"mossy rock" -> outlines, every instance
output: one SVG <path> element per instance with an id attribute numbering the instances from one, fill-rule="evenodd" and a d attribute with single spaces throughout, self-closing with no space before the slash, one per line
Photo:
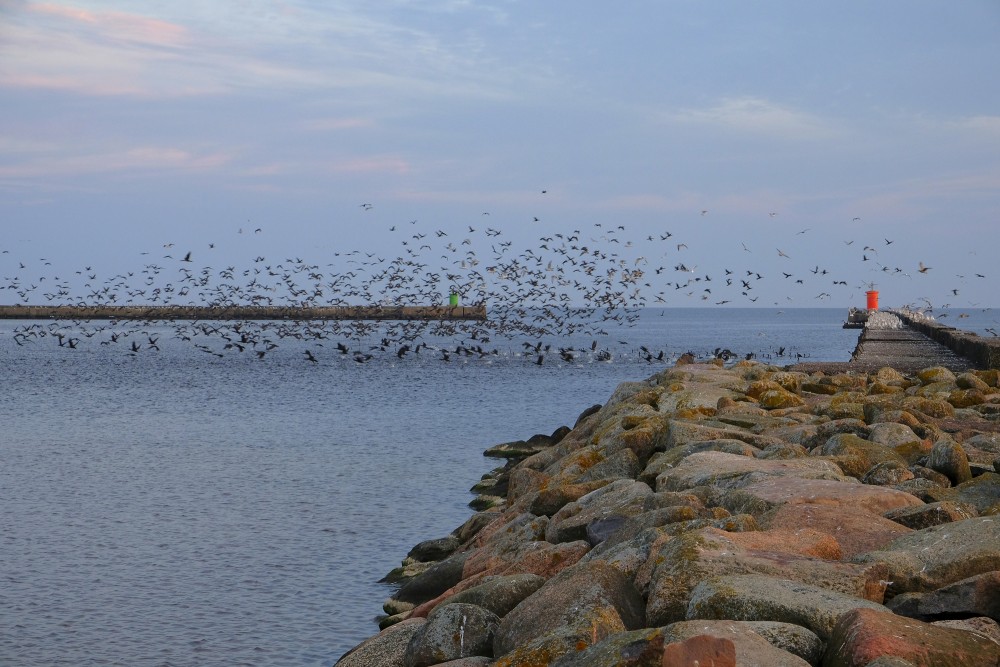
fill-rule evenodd
<path id="1" fill-rule="evenodd" d="M 805 401 L 795 394 L 780 387 L 765 391 L 759 396 L 758 401 L 761 407 L 770 410 L 797 407 L 805 405 Z"/>
<path id="2" fill-rule="evenodd" d="M 936 366 L 923 369 L 917 373 L 917 377 L 925 386 L 936 382 L 947 382 L 954 383 L 956 379 L 955 374 L 950 370 L 942 366 Z"/>
<path id="3" fill-rule="evenodd" d="M 868 391 L 869 395 L 901 394 L 905 391 L 902 386 L 884 384 L 880 382 L 875 382 L 869 385 Z"/>
<path id="4" fill-rule="evenodd" d="M 966 408 L 985 403 L 986 397 L 982 390 L 975 388 L 968 389 L 958 389 L 949 393 L 948 401 L 954 408 Z"/>
<path id="5" fill-rule="evenodd" d="M 911 409 L 933 418 L 949 418 L 954 416 L 954 407 L 946 401 L 914 396 L 909 396 L 903 400 L 902 407 L 907 410 Z"/>
<path id="6" fill-rule="evenodd" d="M 907 378 L 899 371 L 890 367 L 883 367 L 871 375 L 871 381 L 889 385 L 901 385 L 907 382 Z"/>

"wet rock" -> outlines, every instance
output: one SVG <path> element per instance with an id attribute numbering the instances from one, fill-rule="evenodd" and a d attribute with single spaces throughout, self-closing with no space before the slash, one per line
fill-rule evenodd
<path id="1" fill-rule="evenodd" d="M 554 577 L 509 613 L 502 621 L 496 635 L 494 650 L 498 657 L 550 634 L 565 638 L 571 637 L 587 645 L 595 643 L 595 637 L 605 637 L 613 633 L 641 628 L 644 624 L 644 605 L 641 597 L 631 582 L 616 568 L 600 561 L 574 565 Z"/>
<path id="2" fill-rule="evenodd" d="M 500 621 L 495 614 L 477 605 L 458 603 L 438 606 L 427 618 L 427 622 L 418 628 L 407 645 L 404 662 L 406 667 L 425 667 L 470 656 L 483 656 L 492 657 L 492 646 L 495 633 Z"/>
<path id="3" fill-rule="evenodd" d="M 406 650 L 410 640 L 425 622 L 424 618 L 403 621 L 388 628 L 376 635 L 364 641 L 339 659 L 336 665 L 340 667 L 406 667 L 405 660 Z"/>
<path id="4" fill-rule="evenodd" d="M 460 542 L 458 538 L 454 536 L 447 536 L 449 537 L 427 540 L 419 543 L 411 549 L 406 556 L 420 562 L 435 561 L 440 561 L 449 556 L 460 546 Z"/>
<path id="5" fill-rule="evenodd" d="M 698 584 L 693 591 L 687 611 L 688 620 L 700 619 L 762 621 L 778 621 L 804 626 L 824 640 L 829 638 L 841 616 L 857 608 L 889 612 L 883 605 L 808 584 L 777 578 L 758 575 L 734 575 L 713 578 Z"/>
<path id="6" fill-rule="evenodd" d="M 994 665 L 1000 662 L 1000 646 L 973 633 L 935 626 L 888 612 L 869 609 L 858 609 L 844 615 L 834 629 L 830 641 L 823 667 L 858 667 L 870 665 L 874 660 L 884 657 L 901 658 L 921 667 L 968 667 L 972 665 Z"/>
<path id="7" fill-rule="evenodd" d="M 890 582 L 887 593 L 890 597 L 904 592 L 928 592 L 969 577 L 1000 569 L 1000 521 L 990 517 L 979 517 L 930 527 L 899 538 L 878 550 L 856 556 L 852 560 L 857 563 L 882 563 L 888 568 L 887 578 Z"/>
<path id="8" fill-rule="evenodd" d="M 418 604 L 437 596 L 460 581 L 468 554 L 460 553 L 439 562 L 427 570 L 405 583 L 392 597 L 396 600 Z"/>

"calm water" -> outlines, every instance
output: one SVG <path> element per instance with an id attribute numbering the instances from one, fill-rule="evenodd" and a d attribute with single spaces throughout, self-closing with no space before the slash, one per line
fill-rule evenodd
<path id="1" fill-rule="evenodd" d="M 858 332 L 841 329 L 843 309 L 764 310 L 670 309 L 645 311 L 639 325 L 597 341 L 613 355 L 611 361 L 595 361 L 589 353 L 568 364 L 551 353 L 540 367 L 517 341 L 492 341 L 500 354 L 440 361 L 440 352 L 428 349 L 399 361 L 391 352 L 362 365 L 326 346 L 309 345 L 320 362 L 306 362 L 302 345 L 286 341 L 264 359 L 234 353 L 217 359 L 159 329 L 159 350 L 127 355 L 125 344 L 101 345 L 89 339 L 70 351 L 50 338 L 16 346 L 10 331 L 23 323 L 0 321 L 0 356 L 5 382 L 0 394 L 0 500 L 5 515 L 0 525 L 0 665 L 331 665 L 341 654 L 378 630 L 373 619 L 393 589 L 376 583 L 417 541 L 445 535 L 470 516 L 468 488 L 496 463 L 481 456 L 486 446 L 569 425 L 587 405 L 604 402 L 619 382 L 647 377 L 663 366 L 641 359 L 640 344 L 668 359 L 689 350 L 703 355 L 720 346 L 789 364 L 797 353 L 811 360 L 847 360 Z M 972 331 L 997 326 L 998 311 L 977 311 L 954 323 Z M 545 342 L 590 350 L 591 338 Z"/>

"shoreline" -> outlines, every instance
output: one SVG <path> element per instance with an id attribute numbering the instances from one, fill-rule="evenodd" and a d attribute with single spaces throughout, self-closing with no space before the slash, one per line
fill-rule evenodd
<path id="1" fill-rule="evenodd" d="M 462 659 L 457 665 L 660 665 L 711 654 L 732 660 L 715 664 L 866 665 L 881 656 L 910 661 L 883 664 L 999 664 L 1000 614 L 995 604 L 1000 584 L 1000 517 L 1000 466 L 1000 370 L 956 372 L 937 366 L 909 374 L 891 369 L 807 372 L 753 362 L 677 364 L 645 380 L 620 384 L 606 404 L 587 409 L 573 427 L 488 449 L 486 455 L 507 461 L 473 487 L 475 514 L 449 535 L 419 543 L 389 578 L 401 585 L 384 606 L 383 630 L 342 657 L 338 665 L 432 665 Z"/>

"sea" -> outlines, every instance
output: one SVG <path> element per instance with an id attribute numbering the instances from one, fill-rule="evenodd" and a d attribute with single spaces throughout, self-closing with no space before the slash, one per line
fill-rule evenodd
<path id="1" fill-rule="evenodd" d="M 394 589 L 379 582 L 417 542 L 446 535 L 471 516 L 469 488 L 501 462 L 483 458 L 486 447 L 571 425 L 585 408 L 606 401 L 620 381 L 647 379 L 689 351 L 703 360 L 729 349 L 732 362 L 747 355 L 779 366 L 801 361 L 847 361 L 859 332 L 842 328 L 845 309 L 644 309 L 632 326 L 611 330 L 605 336 L 534 340 L 496 338 L 476 343 L 486 354 L 457 352 L 471 341 L 435 338 L 416 354 L 379 353 L 377 331 L 350 346 L 373 352 L 364 362 L 337 351 L 334 340 L 285 338 L 263 358 L 248 352 L 207 353 L 161 323 L 144 332 L 141 348 L 83 337 L 71 348 L 54 337 L 15 337 L 29 322 L 0 321 L 0 420 L 0 665 L 246 666 L 327 666 L 376 631 L 382 603 Z M 990 336 L 998 328 L 1000 310 L 936 312 L 942 322 Z"/>

